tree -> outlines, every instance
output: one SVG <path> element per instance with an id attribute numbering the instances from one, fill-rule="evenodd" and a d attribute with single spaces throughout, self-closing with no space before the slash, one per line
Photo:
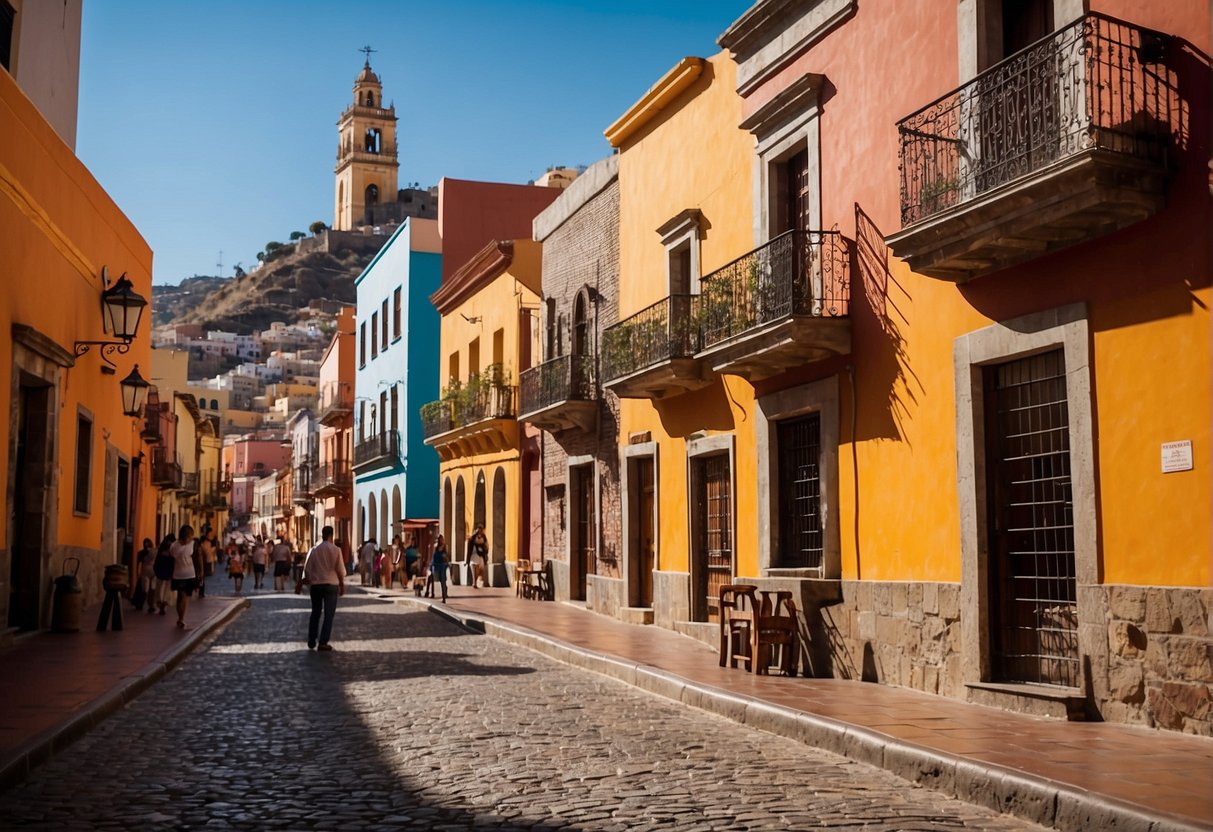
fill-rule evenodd
<path id="1" fill-rule="evenodd" d="M 261 251 L 256 254 L 256 259 L 259 261 L 264 261 L 266 257 L 266 251 Z"/>
<path id="2" fill-rule="evenodd" d="M 264 248 L 265 254 L 271 254 L 279 249 L 283 248 L 284 244 L 277 241 L 270 241 L 265 244 Z"/>
<path id="3" fill-rule="evenodd" d="M 317 220 L 309 225 L 309 230 L 313 235 L 317 235 L 322 231 L 328 230 L 328 226 L 323 221 Z"/>
<path id="4" fill-rule="evenodd" d="M 289 240 L 292 242 L 298 241 L 306 236 L 305 232 L 299 231 L 292 231 L 289 236 Z"/>

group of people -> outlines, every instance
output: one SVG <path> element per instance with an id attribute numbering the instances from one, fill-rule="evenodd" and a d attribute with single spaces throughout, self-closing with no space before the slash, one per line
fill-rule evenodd
<path id="1" fill-rule="evenodd" d="M 252 542 L 231 540 L 227 547 L 227 573 L 234 583 L 235 593 L 242 594 L 243 580 L 248 571 L 252 571 L 255 591 L 263 589 L 266 572 L 271 565 L 275 591 L 285 591 L 287 580 L 294 573 L 297 582 L 302 567 L 303 555 L 293 552 L 288 535 L 284 534 L 271 541 L 265 541 L 261 535 L 257 535 Z"/>
<path id="2" fill-rule="evenodd" d="M 215 573 L 219 550 L 219 546 L 214 530 L 204 526 L 201 537 L 195 538 L 194 528 L 187 524 L 180 527 L 178 534 L 168 533 L 156 548 L 150 538 L 145 538 L 138 559 L 139 576 L 134 600 L 136 609 L 141 610 L 146 606 L 147 613 L 165 615 L 175 592 L 176 627 L 183 629 L 190 598 L 196 593 L 200 599 L 205 597 L 205 578 Z"/>
<path id="3" fill-rule="evenodd" d="M 434 597 L 436 585 L 440 587 L 442 601 L 446 604 L 448 597 L 448 574 L 451 562 L 443 534 L 437 536 L 431 552 L 419 553 L 414 536 L 403 539 L 398 533 L 387 547 L 381 549 L 373 537 L 366 540 L 358 550 L 357 559 L 348 565 L 349 573 L 359 572 L 362 585 L 391 589 L 396 579 L 406 590 L 412 581 L 424 580 L 424 596 Z M 467 543 L 466 561 L 472 569 L 470 587 L 487 586 L 486 571 L 489 553 L 488 542 L 483 528 L 477 525 Z"/>

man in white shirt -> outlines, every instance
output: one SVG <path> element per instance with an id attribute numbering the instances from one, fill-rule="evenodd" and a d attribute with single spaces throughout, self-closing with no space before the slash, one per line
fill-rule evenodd
<path id="1" fill-rule="evenodd" d="M 311 615 L 309 620 L 307 648 L 328 651 L 333 649 L 329 642 L 338 597 L 344 594 L 344 566 L 342 552 L 333 542 L 334 530 L 332 526 L 325 526 L 322 530 L 322 541 L 312 548 L 305 561 L 302 579 L 296 587 L 296 593 L 301 592 L 304 584 L 310 585 Z M 320 617 L 323 611 L 323 625 Z"/>

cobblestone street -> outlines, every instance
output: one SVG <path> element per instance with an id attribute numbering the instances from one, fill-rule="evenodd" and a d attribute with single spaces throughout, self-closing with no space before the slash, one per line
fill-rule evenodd
<path id="1" fill-rule="evenodd" d="M 18 786 L 0 796 L 0 816 L 8 828 L 468 829 L 703 830 L 846 828 L 906 829 L 1024 829 L 1037 827 L 912 786 L 882 771 L 708 715 L 483 636 L 469 634 L 438 617 L 370 598 L 356 589 L 339 603 L 332 654 L 310 652 L 305 647 L 306 601 L 295 596 L 263 593 L 225 631 L 153 688 Z"/>

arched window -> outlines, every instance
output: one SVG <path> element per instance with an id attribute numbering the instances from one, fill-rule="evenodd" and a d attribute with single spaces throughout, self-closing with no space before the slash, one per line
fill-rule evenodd
<path id="1" fill-rule="evenodd" d="M 367 91 L 365 98 L 365 102 L 366 106 L 371 107 L 375 107 L 374 101 L 374 97 L 373 92 Z"/>
<path id="2" fill-rule="evenodd" d="M 219 405 L 218 400 L 214 399 L 211 399 L 210 406 L 212 410 L 219 410 Z"/>
<path id="3" fill-rule="evenodd" d="M 578 292 L 575 302 L 572 333 L 572 346 L 571 353 L 576 356 L 589 354 L 588 333 L 588 314 L 586 298 L 586 291 Z"/>
<path id="4" fill-rule="evenodd" d="M 376 184 L 372 184 L 367 186 L 365 193 L 365 204 L 370 205 L 377 204 L 379 196 L 379 190 Z"/>
<path id="5" fill-rule="evenodd" d="M 369 153 L 380 153 L 380 130 L 373 128 L 368 128 L 365 135 L 365 150 Z"/>

